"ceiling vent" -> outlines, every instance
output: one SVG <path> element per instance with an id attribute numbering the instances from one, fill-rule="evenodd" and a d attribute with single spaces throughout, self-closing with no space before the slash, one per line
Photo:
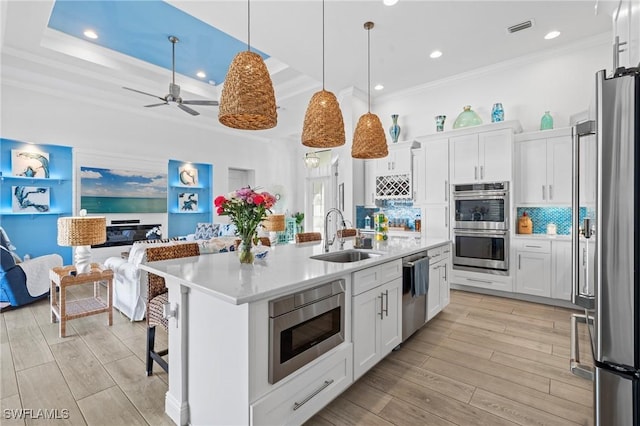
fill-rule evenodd
<path id="1" fill-rule="evenodd" d="M 507 29 L 508 33 L 513 33 L 527 29 L 532 27 L 534 23 L 534 21 L 532 20 L 528 20 L 509 27 Z"/>

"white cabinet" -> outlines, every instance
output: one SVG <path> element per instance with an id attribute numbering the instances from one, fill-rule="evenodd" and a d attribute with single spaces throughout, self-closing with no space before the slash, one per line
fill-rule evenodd
<path id="1" fill-rule="evenodd" d="M 450 270 L 450 245 L 428 251 L 428 255 L 431 259 L 429 273 L 429 288 L 427 296 L 427 322 L 431 319 L 445 308 L 449 304 L 450 296 L 449 276 Z"/>
<path id="2" fill-rule="evenodd" d="M 412 158 L 411 160 L 411 149 L 413 145 L 413 142 L 405 142 L 387 146 L 389 152 L 387 157 L 375 160 L 376 175 L 380 176 L 391 175 L 411 173 Z"/>
<path id="3" fill-rule="evenodd" d="M 515 148 L 516 166 L 516 191 L 515 198 L 517 204 L 533 204 L 537 205 L 544 204 L 566 205 L 571 203 L 572 183 L 572 149 L 571 128 L 549 131 L 542 131 L 519 135 L 516 138 Z"/>
<path id="4" fill-rule="evenodd" d="M 450 221 L 448 204 L 434 204 L 423 207 L 422 224 L 423 234 L 428 238 L 442 238 L 449 239 L 449 227 Z"/>
<path id="5" fill-rule="evenodd" d="M 389 153 L 387 157 L 381 159 L 373 160 L 375 176 L 373 180 L 373 187 L 375 190 L 375 199 L 410 199 L 413 197 L 412 186 L 412 154 L 411 150 L 415 144 L 414 142 L 404 142 L 391 145 L 388 147 Z"/>
<path id="6" fill-rule="evenodd" d="M 572 284 L 571 267 L 572 264 L 571 241 L 552 241 L 552 275 L 551 298 L 571 301 Z"/>
<path id="7" fill-rule="evenodd" d="M 412 149 L 412 172 L 413 194 L 413 205 L 417 207 L 426 203 L 426 196 L 425 175 L 426 171 L 425 162 L 425 154 L 423 148 Z"/>
<path id="8" fill-rule="evenodd" d="M 430 204 L 444 204 L 449 202 L 449 182 L 448 139 L 441 139 L 431 140 L 422 144 L 423 149 L 425 152 L 425 182 L 424 180 L 425 203 Z"/>
<path id="9" fill-rule="evenodd" d="M 359 377 L 385 357 L 395 347 L 402 341 L 402 325 L 401 312 L 402 294 L 401 261 L 394 261 L 353 273 L 352 333 L 353 345 L 353 365 L 354 379 Z"/>
<path id="10" fill-rule="evenodd" d="M 506 181 L 511 181 L 513 129 L 502 129 L 500 130 L 479 132 L 449 138 L 449 152 L 451 183 L 464 183 Z"/>
<path id="11" fill-rule="evenodd" d="M 521 293 L 545 297 L 551 297 L 551 242 L 547 240 L 530 239 L 518 239 L 516 242 L 516 292 Z"/>
<path id="12" fill-rule="evenodd" d="M 364 202 L 366 207 L 376 207 L 375 203 L 376 181 L 376 160 L 364 160 Z"/>

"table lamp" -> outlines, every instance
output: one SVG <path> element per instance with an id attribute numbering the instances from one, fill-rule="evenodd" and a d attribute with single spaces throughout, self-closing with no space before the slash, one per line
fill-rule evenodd
<path id="1" fill-rule="evenodd" d="M 58 218 L 57 224 L 58 232 L 57 241 L 59 246 L 71 246 L 75 247 L 75 261 L 76 271 L 78 274 L 90 272 L 91 267 L 90 260 L 91 256 L 90 251 L 90 245 L 103 244 L 106 240 L 106 217 L 90 217 L 86 216 L 86 210 L 80 210 L 80 216 Z"/>
<path id="2" fill-rule="evenodd" d="M 276 233 L 285 231 L 286 228 L 285 223 L 285 214 L 273 214 L 268 216 L 262 221 L 262 225 L 266 231 L 269 231 L 269 238 L 272 243 L 277 242 L 277 237 Z"/>

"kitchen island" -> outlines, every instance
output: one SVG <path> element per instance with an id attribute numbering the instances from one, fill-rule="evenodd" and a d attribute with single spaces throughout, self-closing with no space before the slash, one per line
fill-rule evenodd
<path id="1" fill-rule="evenodd" d="M 352 299 L 358 301 L 374 284 L 386 293 L 387 321 L 379 327 L 394 336 L 386 342 L 397 346 L 401 337 L 402 258 L 449 245 L 449 241 L 440 239 L 390 239 L 385 242 L 375 242 L 372 250 L 377 256 L 348 263 L 333 262 L 310 258 L 323 253 L 323 245 L 319 243 L 277 246 L 270 249 L 267 258 L 252 265 L 240 265 L 236 253 L 218 254 L 148 263 L 140 267 L 146 271 L 163 276 L 169 291 L 169 389 L 166 395 L 165 411 L 176 424 L 208 425 L 215 424 L 275 424 L 302 423 L 351 385 L 354 379 L 354 364 L 363 366 L 372 365 L 392 349 L 386 348 L 374 359 L 366 359 L 359 365 L 354 359 L 354 349 L 359 345 L 352 333 L 352 322 L 359 322 L 358 330 L 362 330 L 362 323 L 352 312 Z M 269 379 L 270 352 L 269 301 L 307 289 L 311 289 L 338 279 L 344 284 L 344 341 L 277 382 Z M 381 300 L 374 305 L 382 307 L 376 316 L 382 318 L 383 296 L 376 296 Z M 375 317 L 370 319 L 370 327 L 377 328 Z M 344 249 L 351 249 L 351 244 L 347 242 Z M 378 347 L 381 339 L 378 332 Z"/>

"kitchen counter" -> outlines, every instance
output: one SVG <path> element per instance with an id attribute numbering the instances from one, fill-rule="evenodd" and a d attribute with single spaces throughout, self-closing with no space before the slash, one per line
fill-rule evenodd
<path id="1" fill-rule="evenodd" d="M 273 246 L 265 259 L 256 261 L 253 266 L 240 264 L 236 253 L 205 254 L 195 257 L 153 262 L 140 265 L 142 269 L 167 278 L 178 279 L 182 285 L 236 305 L 248 303 L 273 297 L 296 291 L 302 285 L 306 286 L 324 282 L 333 278 L 432 248 L 447 243 L 446 239 L 418 239 L 390 237 L 387 241 L 374 241 L 372 250 L 384 253 L 380 256 L 350 263 L 340 263 L 311 259 L 309 257 L 324 253 L 322 242 Z M 353 248 L 353 241 L 346 241 L 345 249 Z M 330 250 L 336 252 L 337 244 Z"/>

